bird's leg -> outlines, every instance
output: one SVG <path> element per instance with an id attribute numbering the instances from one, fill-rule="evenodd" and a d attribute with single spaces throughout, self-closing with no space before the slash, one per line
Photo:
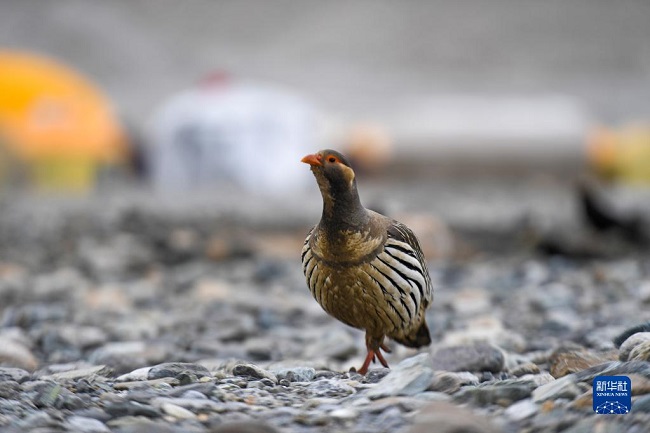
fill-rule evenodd
<path id="1" fill-rule="evenodd" d="M 388 364 L 384 358 L 381 352 L 382 349 L 388 353 L 390 353 L 390 349 L 387 348 L 383 343 L 384 336 L 382 336 L 379 338 L 371 336 L 366 332 L 366 345 L 368 352 L 366 357 L 362 366 L 358 371 L 359 374 L 365 375 L 367 372 L 371 361 L 374 362 L 376 357 L 384 367 L 388 368 Z"/>

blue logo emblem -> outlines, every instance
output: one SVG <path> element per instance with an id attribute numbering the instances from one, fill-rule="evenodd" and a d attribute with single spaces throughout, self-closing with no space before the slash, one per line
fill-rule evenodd
<path id="1" fill-rule="evenodd" d="M 631 408 L 631 381 L 629 377 L 625 376 L 596 376 L 593 381 L 593 410 L 598 414 L 627 414 Z"/>

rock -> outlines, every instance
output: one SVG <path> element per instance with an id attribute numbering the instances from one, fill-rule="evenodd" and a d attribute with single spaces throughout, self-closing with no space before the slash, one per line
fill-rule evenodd
<path id="1" fill-rule="evenodd" d="M 611 361 L 612 357 L 603 356 L 584 349 L 579 349 L 575 350 L 569 349 L 567 350 L 561 349 L 555 351 L 549 358 L 551 376 L 558 378 L 598 365 Z"/>
<path id="2" fill-rule="evenodd" d="M 21 389 L 20 385 L 18 382 L 11 380 L 0 380 L 0 398 L 10 400 L 17 400 Z M 0 413 L 2 413 L 1 409 Z"/>
<path id="3" fill-rule="evenodd" d="M 590 381 L 597 376 L 610 375 L 610 376 L 623 375 L 638 374 L 647 378 L 650 378 L 650 363 L 641 361 L 635 361 L 623 362 L 615 361 L 595 366 L 579 372 L 575 374 L 578 381 Z"/>
<path id="4" fill-rule="evenodd" d="M 441 433 L 498 433 L 502 430 L 493 425 L 490 418 L 474 414 L 472 411 L 446 402 L 435 402 L 421 409 L 414 419 L 414 425 L 407 431 L 410 433 L 428 433 L 432 432 Z"/>
<path id="5" fill-rule="evenodd" d="M 626 361 L 630 360 L 630 354 L 635 347 L 642 343 L 650 341 L 650 332 L 640 332 L 632 335 L 628 338 L 620 345 L 619 352 L 619 361 Z"/>
<path id="6" fill-rule="evenodd" d="M 628 374 L 629 379 L 630 378 L 632 386 L 631 387 L 633 395 L 637 395 L 650 394 L 650 378 L 642 375 L 638 374 L 631 373 L 633 374 Z"/>
<path id="7" fill-rule="evenodd" d="M 268 338 L 262 337 L 253 337 L 245 340 L 243 344 L 245 352 L 249 357 L 255 360 L 269 360 L 273 358 L 274 353 L 277 353 L 277 343 Z"/>
<path id="8" fill-rule="evenodd" d="M 47 408 L 68 409 L 73 410 L 83 408 L 86 404 L 82 399 L 57 383 L 48 381 L 35 381 L 31 382 L 27 382 L 21 386 L 24 393 L 33 403 L 37 408 Z"/>
<path id="9" fill-rule="evenodd" d="M 308 394 L 312 397 L 325 397 L 340 398 L 356 393 L 356 390 L 352 387 L 340 381 L 332 379 L 321 379 L 309 383 L 306 388 Z"/>
<path id="10" fill-rule="evenodd" d="M 167 377 L 172 377 L 180 379 L 183 385 L 182 375 L 193 375 L 195 378 L 194 383 L 198 378 L 207 377 L 212 377 L 209 371 L 203 366 L 198 364 L 184 363 L 179 363 L 176 362 L 172 363 L 167 363 L 159 364 L 148 370 L 147 379 L 152 380 Z"/>
<path id="11" fill-rule="evenodd" d="M 357 344 L 352 336 L 346 331 L 338 327 L 331 327 L 325 330 L 314 331 L 314 337 L 309 340 L 312 342 L 305 347 L 304 354 L 306 358 L 333 358 L 339 360 L 344 360 L 356 354 L 358 350 Z"/>
<path id="12" fill-rule="evenodd" d="M 627 329 L 614 338 L 614 343 L 616 347 L 620 347 L 625 341 L 635 334 L 640 333 L 650 332 L 650 322 L 640 324 Z"/>
<path id="13" fill-rule="evenodd" d="M 529 374 L 539 374 L 540 370 L 538 366 L 531 362 L 526 362 L 528 363 L 521 364 L 514 367 L 510 370 L 510 374 L 514 376 L 520 377 Z"/>
<path id="14" fill-rule="evenodd" d="M 110 432 L 109 428 L 105 424 L 100 421 L 96 419 L 80 416 L 71 416 L 66 420 L 67 430 L 82 433 L 99 433 Z"/>
<path id="15" fill-rule="evenodd" d="M 168 357 L 173 351 L 171 347 L 161 344 L 148 344 L 142 341 L 131 341 L 127 342 L 117 342 L 104 345 L 92 352 L 89 358 L 90 362 L 97 365 L 102 364 L 106 365 L 114 369 L 117 374 L 122 374 L 145 366 L 159 363 Z"/>
<path id="16" fill-rule="evenodd" d="M 484 343 L 476 343 L 471 345 L 449 346 L 442 346 L 434 349 L 431 356 L 434 370 L 440 370 L 456 372 L 465 371 L 478 372 L 487 371 L 495 373 L 501 372 L 504 366 L 505 359 L 502 351 L 490 344 Z"/>
<path id="17" fill-rule="evenodd" d="M 248 363 L 241 363 L 234 366 L 232 371 L 235 376 L 243 376 L 252 377 L 258 379 L 269 379 L 274 383 L 278 383 L 278 378 L 272 373 L 261 368 L 254 364 Z"/>
<path id="18" fill-rule="evenodd" d="M 420 354 L 402 361 L 396 366 L 373 388 L 368 392 L 367 396 L 372 399 L 376 399 L 389 396 L 410 395 L 414 395 L 427 389 L 430 385 L 433 378 L 433 371 L 431 368 L 431 356 L 428 354 Z"/>
<path id="19" fill-rule="evenodd" d="M 285 379 L 291 382 L 307 382 L 311 381 L 314 377 L 316 372 L 314 368 L 308 367 L 297 367 L 295 368 L 288 368 L 273 370 L 270 371 L 275 375 L 279 381 Z"/>
<path id="20" fill-rule="evenodd" d="M 505 415 L 509 418 L 514 421 L 522 421 L 536 414 L 539 410 L 538 405 L 534 403 L 531 399 L 525 399 L 517 402 L 508 407 L 505 412 Z"/>
<path id="21" fill-rule="evenodd" d="M 167 404 L 172 405 L 193 411 L 194 412 L 215 412 L 219 410 L 219 403 L 206 398 L 204 394 L 197 393 L 204 398 L 186 398 L 188 397 L 178 398 L 156 397 L 151 400 L 151 404 L 155 407 L 163 408 L 163 406 Z"/>
<path id="22" fill-rule="evenodd" d="M 128 401 L 120 401 L 116 402 L 112 402 L 105 405 L 104 410 L 114 418 L 117 418 L 129 416 L 141 416 L 149 418 L 157 418 L 162 415 L 160 411 L 150 406 Z"/>
<path id="23" fill-rule="evenodd" d="M 162 403 L 161 408 L 162 412 L 168 415 L 178 419 L 196 419 L 196 415 L 192 412 L 180 406 L 170 403 Z"/>
<path id="24" fill-rule="evenodd" d="M 634 401 L 632 405 L 631 413 L 643 413 L 650 414 L 650 395 L 647 395 Z"/>
<path id="25" fill-rule="evenodd" d="M 114 379 L 118 382 L 136 381 L 141 380 L 147 380 L 149 376 L 149 372 L 152 367 L 143 367 L 122 375 Z"/>
<path id="26" fill-rule="evenodd" d="M 26 370 L 18 368 L 4 367 L 0 367 L 0 382 L 9 381 L 14 381 L 20 383 L 22 383 L 29 379 L 31 375 Z"/>
<path id="27" fill-rule="evenodd" d="M 75 369 L 70 370 L 40 377 L 41 380 L 50 380 L 58 382 L 65 381 L 75 381 L 81 379 L 91 379 L 95 376 L 111 377 L 112 373 L 112 369 L 100 364 L 99 366 L 91 366 L 83 368 Z"/>
<path id="28" fill-rule="evenodd" d="M 454 311 L 460 315 L 471 316 L 491 310 L 491 305 L 489 293 L 485 289 L 479 288 L 468 289 L 470 288 L 455 292 L 451 301 L 451 306 Z"/>
<path id="29" fill-rule="evenodd" d="M 650 341 L 644 341 L 634 347 L 631 351 L 628 358 L 629 361 L 650 361 Z"/>
<path id="30" fill-rule="evenodd" d="M 260 422 L 248 421 L 244 421 L 242 422 L 235 422 L 225 423 L 213 429 L 212 429 L 211 433 L 279 433 L 276 429 L 266 424 Z"/>
<path id="31" fill-rule="evenodd" d="M 454 399 L 460 402 L 470 402 L 477 406 L 481 407 L 490 404 L 497 404 L 505 407 L 510 405 L 514 402 L 530 397 L 532 392 L 535 387 L 535 383 L 516 380 L 511 380 L 507 381 L 502 381 L 494 383 L 486 383 L 476 386 L 466 387 L 454 395 Z"/>
<path id="32" fill-rule="evenodd" d="M 0 335 L 0 366 L 5 367 L 11 367 L 29 371 L 34 371 L 38 366 L 38 361 L 29 348 L 23 343 L 5 335 Z"/>
<path id="33" fill-rule="evenodd" d="M 345 421 L 354 420 L 359 416 L 359 412 L 357 410 L 350 408 L 339 408 L 327 413 L 330 417 L 336 420 Z"/>
<path id="34" fill-rule="evenodd" d="M 577 379 L 574 374 L 570 374 L 554 381 L 538 387 L 532 392 L 532 400 L 536 403 L 540 403 L 549 400 L 553 400 L 561 398 L 572 399 L 583 393 L 577 385 Z"/>
<path id="35" fill-rule="evenodd" d="M 467 326 L 465 329 L 446 332 L 441 344 L 445 346 L 471 345 L 481 342 L 488 343 L 507 350 L 515 352 L 523 351 L 526 347 L 526 341 L 523 336 L 510 329 L 505 329 L 501 320 L 491 315 L 482 315 L 467 320 Z"/>
<path id="36" fill-rule="evenodd" d="M 148 419 L 138 416 L 123 416 L 109 421 L 108 420 L 107 424 L 113 432 L 120 433 L 181 433 L 166 422 Z M 183 430 L 183 433 L 191 433 L 186 430 Z"/>
<path id="37" fill-rule="evenodd" d="M 67 324 L 51 330 L 42 337 L 44 346 L 51 350 L 61 346 L 71 346 L 80 349 L 86 349 L 99 346 L 107 342 L 108 338 L 106 332 L 98 327 L 90 326 L 77 326 Z"/>
<path id="38" fill-rule="evenodd" d="M 448 394 L 452 394 L 458 391 L 464 385 L 479 385 L 479 379 L 475 375 L 465 372 L 461 373 L 443 372 L 436 372 L 427 390 L 441 392 Z"/>

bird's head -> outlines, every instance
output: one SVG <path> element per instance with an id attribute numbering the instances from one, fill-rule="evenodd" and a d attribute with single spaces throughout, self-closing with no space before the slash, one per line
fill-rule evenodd
<path id="1" fill-rule="evenodd" d="M 301 162 L 309 164 L 313 173 L 317 180 L 321 192 L 335 195 L 356 190 L 355 174 L 348 161 L 342 154 L 334 150 L 326 149 L 313 154 L 308 155 L 302 158 Z"/>

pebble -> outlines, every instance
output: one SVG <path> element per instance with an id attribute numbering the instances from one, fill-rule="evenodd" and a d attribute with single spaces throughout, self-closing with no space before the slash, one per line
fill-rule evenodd
<path id="1" fill-rule="evenodd" d="M 478 385 L 479 381 L 478 377 L 474 376 L 475 381 L 466 382 L 457 373 L 445 372 L 436 372 L 433 377 L 428 389 L 428 390 L 442 392 L 449 394 L 453 394 L 459 390 L 461 386 L 471 384 Z"/>
<path id="2" fill-rule="evenodd" d="M 432 349 L 432 357 L 433 369 L 455 372 L 465 371 L 476 372 L 488 371 L 493 373 L 497 373 L 503 370 L 505 359 L 503 352 L 499 349 L 491 344 L 478 342 L 470 345 L 448 346 L 443 346 Z"/>
<path id="3" fill-rule="evenodd" d="M 431 354 L 420 354 L 410 358 L 406 359 L 393 368 L 385 377 L 368 392 L 367 396 L 372 399 L 376 399 L 389 396 L 410 395 L 414 395 L 424 391 L 430 387 L 433 377 Z"/>
<path id="4" fill-rule="evenodd" d="M 480 407 L 491 404 L 495 404 L 507 407 L 520 400 L 530 397 L 532 392 L 536 385 L 531 382 L 516 380 L 507 380 L 494 383 L 485 383 L 478 386 L 471 386 L 463 388 L 461 391 L 454 395 L 455 400 L 463 403 L 470 402 L 475 405 Z"/>
<path id="5" fill-rule="evenodd" d="M 182 419 L 196 419 L 196 415 L 192 412 L 180 406 L 170 403 L 163 403 L 160 407 L 163 413 L 164 413 L 175 418 Z"/>
<path id="6" fill-rule="evenodd" d="M 640 332 L 634 334 L 629 337 L 620 345 L 619 352 L 619 360 L 624 361 L 630 360 L 630 355 L 632 351 L 639 345 L 646 342 L 650 342 L 650 332 Z"/>
<path id="7" fill-rule="evenodd" d="M 254 378 L 259 379 L 266 379 L 270 380 L 274 383 L 278 383 L 278 379 L 275 374 L 265 370 L 254 364 L 250 363 L 240 363 L 233 367 L 232 371 L 235 376 L 245 376 Z"/>
<path id="8" fill-rule="evenodd" d="M 363 335 L 326 315 L 307 290 L 296 255 L 308 227 L 265 226 L 262 243 L 254 232 L 221 236 L 233 228 L 223 215 L 177 215 L 155 211 L 143 213 L 140 204 L 121 210 L 104 201 L 96 217 L 43 218 L 40 213 L 29 213 L 50 227 L 48 236 L 35 236 L 30 246 L 7 238 L 6 219 L 16 208 L 7 205 L 0 214 L 0 298 L 7 300 L 0 308 L 0 432 L 61 432 L 190 433 L 237 432 L 258 433 L 336 431 L 355 433 L 424 432 L 618 432 L 646 426 L 650 409 L 650 365 L 646 359 L 650 317 L 637 296 L 650 279 L 644 257 L 592 262 L 557 257 L 529 259 L 526 255 L 468 254 L 448 262 L 429 262 L 437 297 L 427 315 L 434 346 L 416 351 L 388 341 L 390 369 L 376 365 L 364 376 L 346 370 L 359 364 L 365 354 Z M 591 416 L 591 385 L 595 375 L 629 375 L 633 384 L 633 413 L 623 418 Z M 205 254 L 210 239 L 231 239 L 236 251 L 238 238 L 245 239 L 245 254 L 229 253 L 211 261 Z M 275 257 L 275 239 L 287 246 Z M 625 329 L 620 325 L 632 319 L 642 324 Z M 24 218 L 18 218 L 14 228 L 25 227 Z M 31 224 L 34 233 L 40 233 L 39 224 Z"/>
<path id="9" fill-rule="evenodd" d="M 188 363 L 162 363 L 164 364 L 159 364 L 149 369 L 147 375 L 147 379 L 151 380 L 169 377 L 179 378 L 180 375 L 194 375 L 194 383 L 198 379 L 204 377 L 211 377 L 211 375 L 207 368 L 201 365 Z"/>
<path id="10" fill-rule="evenodd" d="M 557 350 L 549 357 L 550 371 L 551 375 L 558 378 L 568 375 L 568 374 L 578 372 L 594 366 L 602 364 L 607 362 L 613 360 L 613 356 L 605 356 L 583 349 L 574 350 L 570 349 L 568 350 Z"/>
<path id="11" fill-rule="evenodd" d="M 636 345 L 630 352 L 628 358 L 629 361 L 650 361 L 650 341 L 645 341 Z"/>
<path id="12" fill-rule="evenodd" d="M 9 381 L 13 381 L 21 383 L 29 379 L 31 375 L 30 373 L 23 369 L 18 368 L 6 367 L 0 367 L 0 382 Z"/>
<path id="13" fill-rule="evenodd" d="M 271 370 L 271 373 L 275 375 L 278 380 L 281 380 L 285 379 L 290 382 L 308 382 L 314 379 L 316 372 L 315 368 L 307 367 L 297 367 L 293 368 L 287 368 Z"/>
<path id="14" fill-rule="evenodd" d="M 219 426 L 212 430 L 212 433 L 278 433 L 278 430 L 266 424 L 255 422 L 245 421 L 247 422 L 235 422 L 225 423 Z"/>
<path id="15" fill-rule="evenodd" d="M 478 415 L 467 409 L 445 402 L 435 402 L 421 409 L 414 419 L 414 425 L 407 431 L 410 433 L 427 433 L 435 431 L 437 433 L 455 433 L 459 432 L 468 433 L 498 433 L 502 431 L 494 425 L 488 417 Z"/>
<path id="16" fill-rule="evenodd" d="M 11 337 L 0 334 L 0 366 L 7 367 L 12 367 L 33 372 L 38 366 L 38 360 L 27 346 Z"/>
<path id="17" fill-rule="evenodd" d="M 80 416 L 72 416 L 66 419 L 67 428 L 71 431 L 82 433 L 99 433 L 110 432 L 109 428 L 102 422 L 96 419 Z"/>
<path id="18" fill-rule="evenodd" d="M 532 393 L 532 398 L 535 403 L 540 403 L 549 400 L 554 400 L 562 398 L 567 399 L 573 399 L 582 393 L 577 384 L 577 379 L 575 375 L 571 374 L 536 388 Z"/>
<path id="19" fill-rule="evenodd" d="M 504 413 L 507 417 L 515 421 L 522 421 L 536 414 L 539 410 L 539 406 L 534 402 L 529 398 L 518 401 L 507 408 Z"/>

